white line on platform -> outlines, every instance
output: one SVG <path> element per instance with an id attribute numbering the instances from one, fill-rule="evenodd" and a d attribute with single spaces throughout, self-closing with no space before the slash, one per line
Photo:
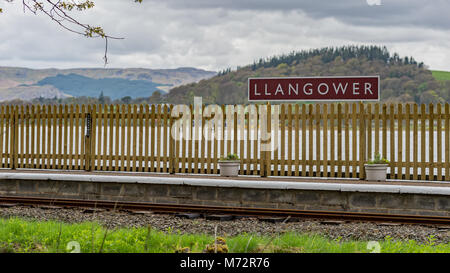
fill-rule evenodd
<path id="1" fill-rule="evenodd" d="M 450 187 L 424 186 L 391 185 L 367 184 L 331 183 L 309 182 L 264 181 L 257 181 L 221 179 L 217 179 L 186 177 L 181 178 L 177 177 L 157 177 L 100 175 L 74 174 L 33 173 L 0 173 L 0 180 L 41 180 L 87 182 L 122 183 L 137 183 L 162 184 L 183 185 L 213 187 L 226 187 L 264 189 L 275 189 L 286 190 L 290 189 L 301 190 L 319 190 L 330 191 L 353 192 L 376 192 L 385 193 L 416 194 L 450 195 Z"/>

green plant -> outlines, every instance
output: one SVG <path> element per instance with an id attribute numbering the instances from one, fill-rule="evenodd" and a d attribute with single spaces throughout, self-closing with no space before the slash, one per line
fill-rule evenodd
<path id="1" fill-rule="evenodd" d="M 284 252 L 327 253 L 365 253 L 370 251 L 367 247 L 367 241 L 339 238 L 334 240 L 327 236 L 313 233 L 301 233 L 290 231 L 282 234 L 277 232 L 276 239 L 268 235 L 242 233 L 228 237 L 218 237 L 200 233 L 186 233 L 178 234 L 174 232 L 168 234 L 164 231 L 146 227 L 109 228 L 106 240 L 103 240 L 106 228 L 97 222 L 71 223 L 64 223 L 53 221 L 46 221 L 28 220 L 13 217 L 9 218 L 0 218 L 0 252 L 33 253 L 53 253 L 66 250 L 66 245 L 73 240 L 80 244 L 82 253 L 97 252 L 99 247 L 92 251 L 92 236 L 94 235 L 95 245 L 99 246 L 104 242 L 102 253 L 188 253 L 200 253 L 206 251 L 213 253 L 227 253 Z M 431 235 L 421 241 L 409 240 L 405 241 L 387 236 L 379 241 L 382 253 L 450 253 L 450 243 L 440 243 L 436 236 Z M 58 240 L 60 240 L 60 250 L 56 248 Z"/>
<path id="2" fill-rule="evenodd" d="M 190 253 L 190 248 L 188 247 L 178 247 L 175 249 L 175 253 Z"/>
<path id="3" fill-rule="evenodd" d="M 219 237 L 214 241 L 214 243 L 210 245 L 208 244 L 203 251 L 203 253 L 228 253 L 229 251 L 225 238 Z"/>
<path id="4" fill-rule="evenodd" d="M 228 154 L 227 157 L 222 157 L 221 160 L 239 160 L 239 156 L 236 154 Z"/>
<path id="5" fill-rule="evenodd" d="M 376 154 L 374 159 L 371 160 L 366 163 L 369 164 L 388 164 L 389 162 L 386 158 L 382 158 L 380 154 Z"/>

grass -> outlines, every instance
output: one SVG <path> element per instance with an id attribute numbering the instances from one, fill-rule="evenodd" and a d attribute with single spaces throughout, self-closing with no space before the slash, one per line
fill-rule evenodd
<path id="1" fill-rule="evenodd" d="M 434 70 L 433 72 L 432 70 L 432 74 L 435 79 L 439 81 L 445 81 L 450 80 L 450 72 L 444 71 L 438 71 Z"/>
<path id="2" fill-rule="evenodd" d="M 105 236 L 106 229 L 97 223 L 89 223 L 69 224 L 53 221 L 38 222 L 16 218 L 0 219 L 0 252 L 50 252 L 50 253 L 79 251 L 83 253 L 97 252 L 113 253 L 173 253 L 187 247 L 193 252 L 202 252 L 208 245 L 213 245 L 214 236 L 202 234 L 180 234 L 169 229 L 163 232 L 147 228 L 126 228 L 109 230 Z M 230 252 L 239 252 L 326 253 L 365 253 L 373 251 L 368 246 L 368 241 L 354 241 L 332 240 L 323 236 L 303 234 L 289 232 L 274 236 L 258 236 L 250 234 L 243 234 L 236 236 L 224 238 Z M 420 244 L 414 241 L 395 241 L 388 237 L 378 243 L 381 252 L 396 253 L 429 253 L 450 252 L 450 244 L 436 244 L 431 236 L 428 243 Z"/>

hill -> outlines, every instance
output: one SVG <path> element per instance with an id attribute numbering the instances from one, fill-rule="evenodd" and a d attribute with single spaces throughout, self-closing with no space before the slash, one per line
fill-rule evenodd
<path id="1" fill-rule="evenodd" d="M 252 64 L 239 68 L 235 71 L 228 69 L 220 72 L 217 76 L 198 82 L 172 88 L 166 98 L 170 103 L 193 103 L 193 96 L 202 96 L 205 103 L 229 104 L 247 104 L 247 81 L 248 77 L 323 76 L 337 76 L 380 75 L 381 83 L 381 101 L 386 102 L 398 102 L 405 103 L 409 102 L 424 103 L 450 102 L 450 81 L 438 81 L 423 63 L 416 62 L 413 57 L 401 57 L 396 53 L 390 54 L 386 47 L 372 46 L 346 46 L 337 48 L 327 48 L 307 50 L 258 60 Z"/>
<path id="2" fill-rule="evenodd" d="M 118 69 L 85 68 L 69 69 L 33 69 L 13 67 L 0 67 L 0 101 L 11 100 L 29 100 L 40 97 L 47 98 L 62 98 L 74 96 L 98 97 L 103 92 L 104 96 L 108 96 L 113 99 L 117 99 L 126 96 L 134 98 L 151 96 L 154 91 L 158 91 L 164 94 L 174 87 L 214 76 L 216 72 L 209 71 L 193 68 L 161 69 L 144 69 L 140 68 Z"/>
<path id="3" fill-rule="evenodd" d="M 51 85 L 55 87 L 66 94 L 77 97 L 78 96 L 91 96 L 98 97 L 103 92 L 103 96 L 108 96 L 112 99 L 118 99 L 127 96 L 134 98 L 139 97 L 149 97 L 154 91 L 158 90 L 162 91 L 158 87 L 162 85 L 150 81 L 142 80 L 132 80 L 120 78 L 106 78 L 96 79 L 87 77 L 71 73 L 73 74 L 63 75 L 59 74 L 53 77 L 48 77 L 36 83 L 36 85 L 41 86 Z M 168 86 L 167 84 L 163 86 Z"/>

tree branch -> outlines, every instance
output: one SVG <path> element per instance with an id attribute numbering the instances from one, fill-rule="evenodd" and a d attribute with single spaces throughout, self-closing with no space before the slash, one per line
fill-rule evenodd
<path id="1" fill-rule="evenodd" d="M 108 52 L 108 39 L 123 39 L 125 38 L 112 36 L 105 33 L 102 27 L 97 26 L 97 27 L 82 23 L 68 13 L 71 12 L 75 9 L 78 11 L 83 11 L 94 7 L 94 2 L 89 0 L 82 0 L 82 2 L 71 0 L 45 0 L 44 2 L 40 2 L 37 0 L 22 0 L 23 10 L 25 13 L 27 9 L 35 15 L 37 15 L 40 11 L 65 30 L 90 38 L 101 38 L 105 39 L 105 53 L 103 58 L 105 67 L 108 62 L 107 54 Z M 142 0 L 134 0 L 134 2 L 142 3 Z M 7 2 L 12 2 L 16 0 L 4 0 Z M 0 7 L 0 12 L 4 11 Z"/>

